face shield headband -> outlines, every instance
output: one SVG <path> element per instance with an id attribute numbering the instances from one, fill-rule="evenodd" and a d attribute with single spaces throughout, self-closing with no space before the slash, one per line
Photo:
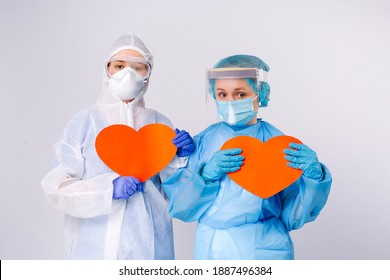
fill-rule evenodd
<path id="1" fill-rule="evenodd" d="M 232 79 L 239 78 L 237 79 L 246 78 L 251 78 L 255 79 L 259 83 L 263 82 L 267 82 L 267 76 L 268 72 L 264 71 L 263 69 L 253 68 L 217 68 L 215 69 L 211 69 L 207 71 L 207 80 L 218 79 Z"/>

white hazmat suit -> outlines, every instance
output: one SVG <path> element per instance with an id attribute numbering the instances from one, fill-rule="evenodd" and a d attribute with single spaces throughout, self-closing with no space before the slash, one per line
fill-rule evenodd
<path id="1" fill-rule="evenodd" d="M 49 204 L 60 211 L 65 213 L 65 233 L 66 257 L 70 259 L 174 259 L 172 222 L 167 210 L 167 203 L 165 195 L 160 186 L 161 181 L 168 177 L 177 168 L 184 166 L 187 158 L 180 158 L 176 156 L 166 168 L 143 184 L 144 192 L 136 192 L 126 200 L 113 200 L 113 180 L 120 176 L 104 164 L 97 155 L 95 148 L 95 138 L 103 128 L 115 124 L 125 124 L 137 130 L 148 124 L 155 123 L 161 123 L 172 127 L 171 123 L 166 117 L 154 110 L 145 108 L 143 96 L 147 88 L 147 84 L 139 95 L 130 103 L 125 103 L 109 90 L 109 79 L 105 72 L 102 93 L 99 99 L 98 103 L 76 114 L 66 127 L 61 140 L 55 146 L 55 154 L 56 162 L 54 168 L 43 178 L 42 185 L 45 196 Z M 122 49 L 133 49 L 142 54 L 151 67 L 153 66 L 152 56 L 139 38 L 131 34 L 126 34 L 118 39 L 113 45 L 109 53 L 108 59 Z"/>

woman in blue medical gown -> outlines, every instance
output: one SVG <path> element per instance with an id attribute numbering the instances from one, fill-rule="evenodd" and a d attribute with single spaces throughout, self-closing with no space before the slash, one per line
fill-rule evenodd
<path id="1" fill-rule="evenodd" d="M 217 112 L 222 121 L 210 126 L 194 138 L 196 146 L 195 152 L 190 156 L 187 166 L 179 169 L 162 185 L 170 201 L 170 215 L 186 222 L 198 221 L 195 242 L 195 259 L 294 259 L 294 248 L 289 232 L 301 228 L 304 224 L 315 220 L 323 208 L 329 195 L 332 179 L 328 168 L 318 161 L 316 153 L 304 144 L 290 143 L 290 148 L 283 151 L 290 167 L 302 170 L 302 176 L 287 188 L 267 199 L 263 199 L 245 190 L 229 178 L 226 173 L 237 171 L 245 161 L 239 148 L 221 151 L 221 146 L 228 140 L 234 137 L 244 135 L 255 137 L 263 142 L 283 133 L 269 123 L 257 118 L 258 108 L 268 106 L 270 88 L 265 78 L 269 68 L 259 57 L 246 55 L 235 55 L 220 60 L 208 74 L 210 93 L 216 101 Z"/>

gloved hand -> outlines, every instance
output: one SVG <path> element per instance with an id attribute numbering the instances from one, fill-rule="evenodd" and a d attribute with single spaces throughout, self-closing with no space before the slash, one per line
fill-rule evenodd
<path id="1" fill-rule="evenodd" d="M 120 199 L 127 199 L 132 195 L 134 194 L 136 190 L 143 192 L 143 186 L 141 182 L 136 178 L 131 176 L 123 176 L 116 178 L 113 182 L 113 188 L 114 186 L 113 195 L 113 199 L 117 200 Z"/>
<path id="2" fill-rule="evenodd" d="M 322 179 L 323 173 L 321 165 L 317 158 L 317 154 L 307 146 L 303 144 L 291 143 L 290 142 L 289 147 L 293 149 L 285 149 L 284 152 L 286 154 L 285 159 L 289 160 L 288 165 L 290 167 L 302 170 L 305 177 L 315 180 L 319 181 Z"/>
<path id="3" fill-rule="evenodd" d="M 180 157 L 185 157 L 190 155 L 195 149 L 195 145 L 193 140 L 189 133 L 184 130 L 180 130 L 176 128 L 175 131 L 176 135 L 173 139 L 173 144 L 177 147 L 177 151 L 176 154 Z"/>
<path id="4" fill-rule="evenodd" d="M 215 152 L 211 158 L 208 162 L 203 168 L 201 175 L 205 181 L 215 181 L 221 179 L 225 174 L 229 172 L 233 172 L 239 170 L 241 165 L 243 165 L 244 157 L 239 155 L 243 150 L 239 148 L 233 148 L 235 149 L 222 150 Z"/>

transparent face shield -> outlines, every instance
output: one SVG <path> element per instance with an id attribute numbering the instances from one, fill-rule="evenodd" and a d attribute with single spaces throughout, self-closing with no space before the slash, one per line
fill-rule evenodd
<path id="1" fill-rule="evenodd" d="M 206 93 L 213 96 L 212 89 L 212 84 L 215 80 L 220 79 L 245 79 L 249 78 L 255 80 L 258 92 L 260 92 L 260 86 L 262 81 L 267 82 L 267 72 L 262 69 L 254 68 L 217 68 L 215 69 L 210 69 L 206 71 L 206 79 L 207 83 L 206 85 L 207 89 Z"/>
<path id="2" fill-rule="evenodd" d="M 132 56 L 113 56 L 106 62 L 105 69 L 108 76 L 109 77 L 122 70 L 127 67 L 131 68 L 132 69 L 142 77 L 146 80 L 147 80 L 150 75 L 151 69 L 150 65 L 146 62 L 146 60 L 140 57 Z"/>

